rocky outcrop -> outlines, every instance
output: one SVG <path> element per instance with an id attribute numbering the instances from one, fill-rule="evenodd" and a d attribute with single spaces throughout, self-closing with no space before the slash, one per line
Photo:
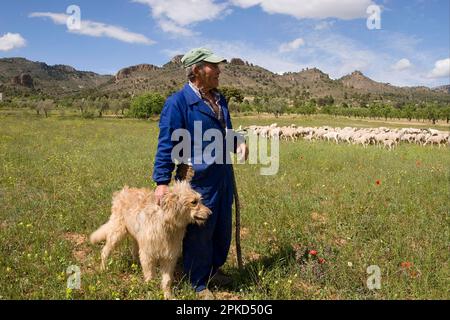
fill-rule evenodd
<path id="1" fill-rule="evenodd" d="M 74 68 L 70 66 L 64 65 L 55 65 L 54 64 L 53 69 L 58 71 L 70 73 L 72 72 L 76 72 L 78 71 Z"/>
<path id="2" fill-rule="evenodd" d="M 242 59 L 238 58 L 233 58 L 230 60 L 230 64 L 233 65 L 248 65 L 248 63 L 244 62 Z"/>
<path id="3" fill-rule="evenodd" d="M 177 55 L 175 56 L 171 59 L 170 63 L 175 64 L 181 64 L 181 60 L 183 56 L 184 55 Z"/>
<path id="4" fill-rule="evenodd" d="M 345 87 L 364 88 L 367 88 L 376 84 L 374 81 L 368 78 L 361 72 L 357 70 L 350 74 L 343 77 L 339 80 L 344 84 Z"/>
<path id="5" fill-rule="evenodd" d="M 21 58 L 0 58 L 0 80 L 3 84 L 6 92 L 10 91 L 19 93 L 24 92 L 28 92 L 30 89 L 47 95 L 56 96 L 60 96 L 67 93 L 78 92 L 83 88 L 93 88 L 105 83 L 115 77 L 108 75 L 101 75 L 91 72 L 79 71 L 68 65 L 61 64 L 50 66 L 43 62 L 36 62 Z"/>
<path id="6" fill-rule="evenodd" d="M 29 74 L 23 73 L 19 75 L 14 77 L 11 81 L 13 85 L 18 85 L 23 86 L 29 88 L 34 88 L 33 79 Z"/>
<path id="7" fill-rule="evenodd" d="M 181 68 L 182 66 L 181 60 L 183 56 L 184 55 L 176 55 L 169 61 L 165 64 L 164 63 L 163 68 Z"/>
<path id="8" fill-rule="evenodd" d="M 343 84 L 344 88 L 345 87 L 359 90 L 363 92 L 370 93 L 377 93 L 381 94 L 390 93 L 395 93 L 402 88 L 392 86 L 388 83 L 377 82 L 371 79 L 366 76 L 360 71 L 356 70 L 350 74 L 343 77 L 338 80 Z"/>
<path id="9" fill-rule="evenodd" d="M 129 67 L 119 70 L 115 77 L 116 81 L 126 78 L 130 77 L 133 73 L 143 72 L 147 72 L 156 70 L 160 69 L 158 67 L 150 64 L 141 64 Z"/>
<path id="10" fill-rule="evenodd" d="M 435 91 L 442 92 L 442 93 L 446 93 L 450 94 L 450 85 L 442 85 L 444 86 L 440 86 L 432 89 Z"/>
<path id="11" fill-rule="evenodd" d="M 324 73 L 320 69 L 316 68 L 305 68 L 307 69 L 303 69 L 299 72 L 288 72 L 284 73 L 282 77 L 283 77 L 291 81 L 294 81 L 299 80 L 303 82 L 309 82 L 313 83 L 315 81 L 323 81 L 327 82 L 331 80 L 328 74 Z"/>

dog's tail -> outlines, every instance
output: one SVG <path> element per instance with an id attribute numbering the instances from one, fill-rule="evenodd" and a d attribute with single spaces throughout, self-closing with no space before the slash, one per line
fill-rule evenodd
<path id="1" fill-rule="evenodd" d="M 109 225 L 110 222 L 108 222 L 101 226 L 95 231 L 90 235 L 90 242 L 93 244 L 100 242 L 107 239 L 106 238 L 108 233 Z"/>
<path id="2" fill-rule="evenodd" d="M 120 212 L 120 208 L 121 204 L 117 202 L 120 200 L 120 196 L 124 191 L 128 191 L 129 187 L 125 186 L 122 190 L 114 193 L 112 201 L 112 214 L 109 221 L 101 226 L 95 231 L 90 235 L 90 242 L 93 244 L 106 240 L 108 234 L 114 229 L 115 223 Z"/>

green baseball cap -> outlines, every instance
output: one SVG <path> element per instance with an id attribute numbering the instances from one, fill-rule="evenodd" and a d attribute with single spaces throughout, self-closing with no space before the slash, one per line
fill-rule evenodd
<path id="1" fill-rule="evenodd" d="M 195 64 L 196 63 L 203 61 L 213 63 L 218 63 L 226 61 L 227 60 L 223 58 L 214 54 L 211 50 L 204 48 L 196 48 L 191 50 L 182 57 L 181 61 L 184 67 L 189 67 Z"/>

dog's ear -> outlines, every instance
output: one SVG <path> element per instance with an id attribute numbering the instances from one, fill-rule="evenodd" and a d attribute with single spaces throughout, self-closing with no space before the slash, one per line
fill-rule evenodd
<path id="1" fill-rule="evenodd" d="M 161 202 L 161 207 L 166 211 L 176 211 L 178 204 L 178 198 L 177 194 L 172 192 L 168 192 L 162 197 Z"/>
<path id="2" fill-rule="evenodd" d="M 189 183 L 190 183 L 195 173 L 193 167 L 189 165 L 187 171 L 186 178 L 185 180 Z"/>

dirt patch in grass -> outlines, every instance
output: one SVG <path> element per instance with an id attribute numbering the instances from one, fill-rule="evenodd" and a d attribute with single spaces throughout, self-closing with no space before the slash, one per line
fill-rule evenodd
<path id="1" fill-rule="evenodd" d="M 87 241 L 87 236 L 82 234 L 72 232 L 68 232 L 64 234 L 63 238 L 68 241 L 69 241 L 76 246 L 80 246 L 86 243 Z"/>
<path id="2" fill-rule="evenodd" d="M 89 252 L 85 249 L 81 249 L 79 250 L 74 250 L 73 249 L 72 254 L 78 262 L 84 262 L 86 259 Z"/>
<path id="3" fill-rule="evenodd" d="M 72 232 L 68 232 L 63 235 L 64 239 L 68 241 L 72 244 L 72 255 L 78 263 L 85 267 L 85 271 L 92 272 L 93 270 L 91 266 L 87 264 L 88 256 L 93 252 L 88 246 L 88 241 L 87 236 L 82 234 Z"/>
<path id="4" fill-rule="evenodd" d="M 311 219 L 312 219 L 314 223 L 318 224 L 323 225 L 327 223 L 328 219 L 327 215 L 324 212 L 323 214 L 316 212 L 312 212 L 311 215 Z"/>

